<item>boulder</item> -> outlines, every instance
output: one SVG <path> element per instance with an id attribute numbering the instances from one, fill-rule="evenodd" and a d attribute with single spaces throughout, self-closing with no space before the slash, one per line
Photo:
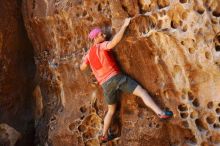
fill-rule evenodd
<path id="1" fill-rule="evenodd" d="M 12 127 L 11 127 L 7 124 L 3 123 L 1 124 L 0 125 L 0 144 L 4 146 L 14 146 L 19 139 L 21 139 L 21 133 L 17 131 L 17 130 Z"/>
<path id="2" fill-rule="evenodd" d="M 103 126 L 102 120 L 106 112 L 106 106 L 103 100 L 103 95 L 101 87 L 97 85 L 90 70 L 84 73 L 79 70 L 79 66 L 82 57 L 92 44 L 87 35 L 92 28 L 100 26 L 110 39 L 119 29 L 127 16 L 132 18 L 123 38 L 112 52 L 123 71 L 139 82 L 143 87 L 147 89 L 152 97 L 161 108 L 168 108 L 174 112 L 174 118 L 165 122 L 160 120 L 139 98 L 129 94 L 121 94 L 122 99 L 119 105 L 118 110 L 111 128 L 112 131 L 121 135 L 120 139 L 111 143 L 111 145 L 147 146 L 192 145 L 219 145 L 219 133 L 220 123 L 219 119 L 220 109 L 220 75 L 218 62 L 219 58 L 219 37 L 220 27 L 219 10 L 220 2 L 216 0 L 207 1 L 191 0 L 136 0 L 130 1 L 126 0 L 96 1 L 84 0 L 60 1 L 41 0 L 35 1 L 23 0 L 23 17 L 28 35 L 34 47 L 35 62 L 37 67 L 37 76 L 41 93 L 43 106 L 43 113 L 37 126 L 37 135 L 40 144 L 45 144 L 57 146 L 64 145 L 90 145 L 94 146 L 99 145 L 98 137 Z"/>

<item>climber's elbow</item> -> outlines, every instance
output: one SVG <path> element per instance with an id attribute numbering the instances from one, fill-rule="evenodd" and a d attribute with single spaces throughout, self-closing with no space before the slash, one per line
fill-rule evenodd
<path id="1" fill-rule="evenodd" d="M 85 63 L 82 63 L 80 66 L 80 70 L 82 71 L 87 70 L 85 69 L 89 66 Z"/>

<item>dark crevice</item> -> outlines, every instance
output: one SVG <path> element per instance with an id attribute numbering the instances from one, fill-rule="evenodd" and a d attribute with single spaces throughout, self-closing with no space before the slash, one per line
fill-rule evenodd
<path id="1" fill-rule="evenodd" d="M 35 9 L 36 5 L 36 0 L 33 0 L 32 5 L 32 9 Z"/>
<path id="2" fill-rule="evenodd" d="M 220 17 L 220 12 L 216 11 L 214 11 L 213 10 L 212 15 L 216 17 Z"/>
<path id="3" fill-rule="evenodd" d="M 126 6 L 122 5 L 122 9 L 127 13 L 129 17 L 133 17 L 129 14 L 128 8 Z"/>
<path id="4" fill-rule="evenodd" d="M 220 51 L 220 45 L 216 45 L 218 46 L 215 46 L 215 50 L 218 51 Z"/>
<path id="5" fill-rule="evenodd" d="M 186 3 L 188 1 L 186 0 L 180 0 L 180 3 Z"/>
<path id="6" fill-rule="evenodd" d="M 139 13 L 142 14 L 146 13 L 147 11 L 142 9 L 142 6 L 139 0 L 138 3 L 137 2 L 139 9 Z"/>

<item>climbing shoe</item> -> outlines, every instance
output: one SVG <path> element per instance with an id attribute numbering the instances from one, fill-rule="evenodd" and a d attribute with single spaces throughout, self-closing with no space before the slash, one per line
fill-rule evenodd
<path id="1" fill-rule="evenodd" d="M 105 143 L 114 139 L 118 138 L 118 136 L 116 135 L 110 134 L 107 136 L 102 136 L 100 139 L 101 143 Z"/>
<path id="2" fill-rule="evenodd" d="M 164 111 L 164 113 L 160 115 L 161 114 L 158 115 L 160 119 L 168 119 L 172 117 L 173 116 L 173 112 L 171 111 Z"/>

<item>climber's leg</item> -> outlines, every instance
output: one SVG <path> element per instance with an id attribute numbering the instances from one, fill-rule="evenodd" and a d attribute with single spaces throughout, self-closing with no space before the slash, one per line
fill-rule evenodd
<path id="1" fill-rule="evenodd" d="M 108 111 L 104 119 L 103 136 L 107 137 L 107 132 L 110 126 L 112 118 L 116 110 L 116 105 L 119 99 L 117 95 L 117 84 L 120 77 L 121 76 L 117 75 L 113 77 L 109 79 L 109 80 L 102 84 L 103 91 L 104 95 L 104 99 L 108 106 Z"/>
<path id="2" fill-rule="evenodd" d="M 121 79 L 119 87 L 120 90 L 131 93 L 139 97 L 144 101 L 145 105 L 152 109 L 159 117 L 164 119 L 169 118 L 171 117 L 173 113 L 170 111 L 165 111 L 161 110 L 161 108 L 153 101 L 151 97 L 146 90 L 141 87 L 137 82 L 128 76 L 124 75 L 123 76 Z"/>
<path id="3" fill-rule="evenodd" d="M 116 104 L 111 104 L 113 105 L 108 105 L 108 111 L 104 119 L 103 135 L 103 136 L 107 136 L 107 133 L 111 123 L 112 119 L 113 116 L 116 110 Z"/>
<path id="4" fill-rule="evenodd" d="M 157 114 L 162 114 L 163 112 L 155 103 L 149 95 L 146 90 L 141 87 L 137 82 L 129 77 L 130 76 L 123 75 L 122 79 L 121 77 L 121 82 L 119 86 L 119 89 L 123 91 L 131 93 L 137 96 L 141 97 L 145 104 L 149 107 Z"/>
<path id="5" fill-rule="evenodd" d="M 139 97 L 144 101 L 145 105 L 149 107 L 158 115 L 164 114 L 163 113 L 163 112 L 155 103 L 152 99 L 150 95 L 149 95 L 145 89 L 144 89 L 139 85 L 138 85 L 133 92 L 133 94 Z"/>
<path id="6" fill-rule="evenodd" d="M 173 112 L 171 111 L 167 111 L 169 110 L 164 111 L 159 108 L 159 106 L 157 106 L 145 89 L 143 89 L 139 84 L 135 89 L 133 93 L 135 95 L 141 97 L 144 102 L 146 106 L 150 107 L 159 117 L 159 118 L 163 119 L 167 119 L 172 117 L 173 116 Z"/>

